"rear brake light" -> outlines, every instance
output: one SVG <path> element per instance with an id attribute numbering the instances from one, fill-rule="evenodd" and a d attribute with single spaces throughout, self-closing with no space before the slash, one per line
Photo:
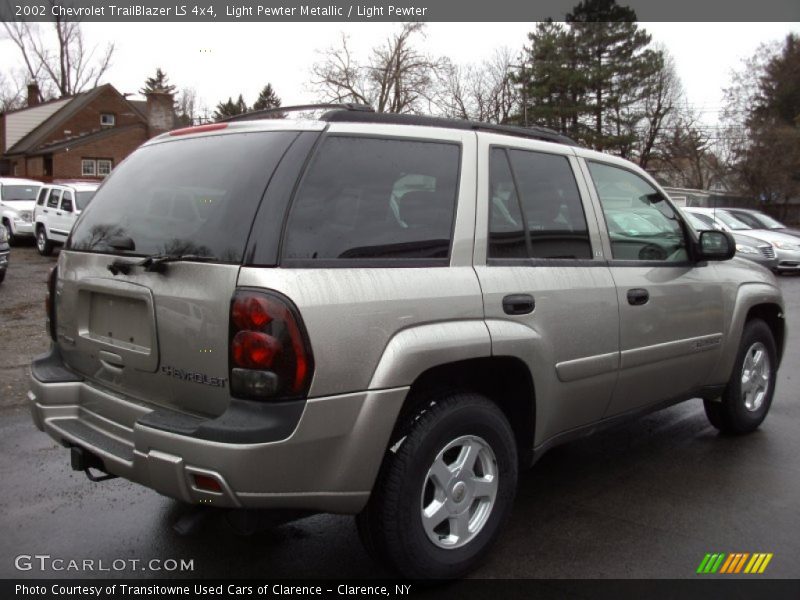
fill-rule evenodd
<path id="1" fill-rule="evenodd" d="M 222 493 L 222 486 L 220 482 L 214 478 L 206 475 L 194 474 L 193 476 L 195 485 L 198 489 L 218 493 Z"/>
<path id="2" fill-rule="evenodd" d="M 229 125 L 226 123 L 212 123 L 214 124 L 209 124 L 176 129 L 169 132 L 169 136 L 176 136 L 220 130 L 225 128 Z"/>
<path id="3" fill-rule="evenodd" d="M 290 300 L 275 292 L 237 290 L 231 302 L 229 367 L 232 395 L 243 398 L 284 400 L 289 398 L 304 397 L 308 391 L 313 370 L 313 359 L 310 346 L 300 315 Z"/>
<path id="4" fill-rule="evenodd" d="M 57 272 L 57 267 L 54 266 L 50 271 L 47 280 L 47 290 L 45 299 L 46 321 L 46 328 L 52 340 L 57 342 L 56 327 L 55 305 Z"/>

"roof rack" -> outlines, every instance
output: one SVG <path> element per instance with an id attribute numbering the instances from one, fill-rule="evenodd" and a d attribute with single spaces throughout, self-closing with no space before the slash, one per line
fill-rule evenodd
<path id="1" fill-rule="evenodd" d="M 318 104 L 311 104 L 272 108 L 247 112 L 220 120 L 219 122 L 230 122 L 242 120 L 247 120 L 263 118 L 269 118 L 270 115 L 281 114 L 289 112 L 299 112 L 315 110 L 341 111 L 364 112 L 374 112 L 374 109 L 369 105 L 353 103 L 322 103 Z"/>
<path id="2" fill-rule="evenodd" d="M 265 118 L 278 114 L 328 109 L 319 119 L 328 122 L 377 123 L 426 126 L 464 130 L 483 131 L 574 146 L 578 145 L 574 140 L 553 130 L 537 126 L 526 127 L 485 123 L 475 121 L 405 114 L 387 113 L 376 113 L 371 106 L 357 103 L 321 103 L 281 107 L 247 112 L 224 119 L 218 122 L 227 122 Z"/>
<path id="3" fill-rule="evenodd" d="M 376 113 L 372 111 L 344 111 L 334 110 L 326 113 L 319 118 L 324 121 L 334 122 L 382 123 L 387 124 L 413 125 L 464 130 L 482 131 L 557 143 L 573 146 L 580 145 L 570 138 L 555 131 L 547 128 L 536 126 L 525 127 L 484 123 L 475 121 L 392 113 Z"/>

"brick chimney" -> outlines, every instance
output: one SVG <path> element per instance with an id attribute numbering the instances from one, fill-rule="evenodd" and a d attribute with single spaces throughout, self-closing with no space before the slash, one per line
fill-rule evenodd
<path id="1" fill-rule="evenodd" d="M 32 82 L 27 85 L 27 106 L 32 107 L 40 104 L 40 91 L 37 82 Z"/>
<path id="2" fill-rule="evenodd" d="M 145 93 L 147 104 L 148 137 L 153 137 L 175 128 L 174 98 L 172 93 L 156 91 Z"/>

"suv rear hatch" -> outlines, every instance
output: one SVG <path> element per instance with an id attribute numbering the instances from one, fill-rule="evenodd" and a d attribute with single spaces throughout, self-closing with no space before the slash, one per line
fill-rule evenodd
<path id="1" fill-rule="evenodd" d="M 96 385 L 143 404 L 154 404 L 198 415 L 215 416 L 224 412 L 229 403 L 228 350 L 230 305 L 252 224 L 273 172 L 299 134 L 295 131 L 236 131 L 208 135 L 190 135 L 159 140 L 136 151 L 109 177 L 79 219 L 59 260 L 55 310 L 57 343 L 67 365 Z"/>

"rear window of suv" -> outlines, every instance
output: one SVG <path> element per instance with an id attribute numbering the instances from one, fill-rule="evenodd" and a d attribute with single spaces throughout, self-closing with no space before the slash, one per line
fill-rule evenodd
<path id="1" fill-rule="evenodd" d="M 298 133 L 282 131 L 275 132 L 241 133 L 180 139 L 143 147 L 134 153 L 110 175 L 88 205 L 73 230 L 68 249 L 90 252 L 144 256 L 153 255 L 196 255 L 221 262 L 240 263 L 254 216 L 269 180 L 279 161 Z"/>
<path id="2" fill-rule="evenodd" d="M 377 261 L 381 263 L 420 261 L 445 264 L 449 257 L 459 176 L 460 146 L 454 143 L 360 137 L 330 136 L 322 144 L 302 180 L 292 206 L 284 241 L 283 262 L 297 265 L 336 261 L 347 266 L 355 260 Z"/>

